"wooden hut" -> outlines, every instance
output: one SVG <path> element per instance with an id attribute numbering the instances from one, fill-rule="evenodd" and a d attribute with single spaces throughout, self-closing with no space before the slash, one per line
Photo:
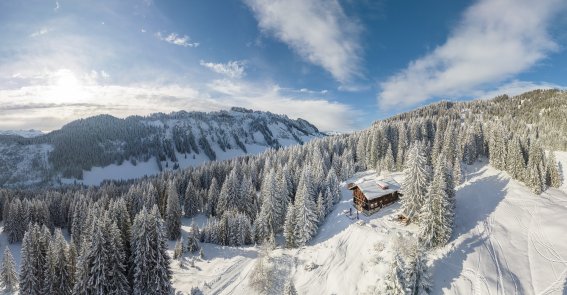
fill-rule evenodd
<path id="1" fill-rule="evenodd" d="M 402 195 L 399 192 L 400 186 L 394 179 L 382 179 L 378 180 L 371 178 L 364 178 L 354 183 L 350 183 L 348 186 L 349 190 L 353 190 L 353 204 L 355 208 L 367 215 L 370 215 L 376 212 L 381 208 L 394 202 Z"/>

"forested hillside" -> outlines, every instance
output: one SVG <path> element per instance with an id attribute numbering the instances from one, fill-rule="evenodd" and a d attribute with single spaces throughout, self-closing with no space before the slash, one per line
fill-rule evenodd
<path id="1" fill-rule="evenodd" d="M 514 178 L 526 184 L 536 193 L 561 184 L 561 176 L 552 150 L 567 148 L 567 132 L 563 106 L 567 100 L 567 93 L 555 90 L 532 91 L 516 97 L 506 97 L 468 102 L 442 102 L 374 123 L 370 128 L 356 133 L 319 138 L 304 144 L 224 161 L 213 161 L 197 167 L 167 172 L 137 181 L 108 183 L 98 188 L 70 187 L 39 191 L 17 190 L 0 190 L 4 231 L 14 244 L 23 240 L 24 264 L 28 253 L 51 259 L 51 252 L 30 250 L 27 239 L 49 239 L 49 228 L 61 228 L 68 231 L 72 238 L 68 245 L 60 241 L 63 248 L 79 253 L 78 261 L 91 261 L 98 250 L 112 257 L 95 263 L 76 263 L 78 270 L 67 274 L 79 289 L 88 281 L 104 281 L 111 277 L 122 288 L 135 290 L 135 294 L 149 290 L 142 279 L 149 275 L 158 279 L 163 290 L 168 290 L 170 274 L 167 259 L 162 257 L 165 239 L 177 240 L 181 234 L 181 216 L 192 217 L 201 214 L 209 219 L 203 229 L 193 228 L 188 246 L 197 252 L 199 242 L 233 246 L 250 244 L 274 243 L 276 235 L 283 235 L 285 246 L 291 248 L 306 245 L 317 233 L 319 228 L 340 198 L 339 184 L 357 172 L 374 168 L 377 173 L 400 171 L 413 166 L 428 179 L 427 200 L 403 199 L 403 207 L 412 219 L 411 211 L 420 212 L 417 218 L 426 224 L 419 232 L 424 251 L 445 245 L 452 233 L 455 188 L 461 181 L 462 166 L 486 157 L 494 168 L 506 171 Z M 122 133 L 150 134 L 161 131 L 174 133 L 175 127 L 166 128 L 158 115 L 142 125 L 115 130 L 107 135 L 109 144 Z M 42 282 L 53 273 L 33 270 L 34 265 L 23 265 L 21 281 L 38 280 Z M 255 138 L 254 134 L 263 134 L 266 144 L 277 147 L 277 142 L 270 142 L 270 131 L 251 122 L 256 133 L 245 132 L 237 138 Z M 127 155 L 145 155 L 144 144 L 135 152 L 128 145 L 142 140 L 132 135 L 131 142 L 120 145 Z M 175 150 L 194 151 L 188 131 L 188 141 L 174 135 L 170 140 L 180 142 Z M 303 121 L 296 121 L 297 126 L 288 126 L 292 130 L 304 130 L 306 135 L 317 130 Z M 214 137 L 226 147 L 238 146 L 227 134 L 225 138 L 215 133 Z M 426 271 L 420 254 L 409 274 Z M 96 263 L 106 264 L 116 275 L 100 274 Z M 390 275 L 394 283 L 402 271 L 396 263 Z M 151 270 L 142 269 L 145 260 L 156 267 Z M 41 139 L 59 140 L 56 132 Z M 163 150 L 163 157 L 170 159 L 176 155 Z M 37 224 L 25 234 L 28 223 Z M 387 285 L 385 290 L 392 290 L 400 286 Z M 403 189 L 408 189 L 411 184 L 409 179 Z M 144 243 L 155 245 L 148 250 Z M 168 117 L 170 123 L 179 118 Z M 130 118 L 134 122 L 140 122 L 138 118 Z M 204 145 L 197 146 L 204 153 Z M 239 113 L 246 118 L 249 113 Z M 88 124 L 81 121 L 73 124 Z"/>
<path id="2" fill-rule="evenodd" d="M 84 171 L 96 167 L 103 167 L 113 164 L 119 165 L 128 160 L 135 166 L 139 162 L 155 161 L 157 170 L 183 168 L 190 164 L 196 164 L 198 160 L 189 163 L 191 159 L 199 159 L 216 160 L 220 154 L 237 155 L 260 151 L 269 148 L 278 148 L 292 144 L 301 144 L 305 141 L 322 135 L 315 126 L 302 119 L 292 120 L 284 116 L 238 108 L 233 108 L 229 111 L 207 113 L 197 112 L 180 112 L 169 114 L 154 114 L 147 117 L 135 116 L 121 119 L 106 115 L 97 116 L 72 122 L 53 132 L 32 138 L 26 138 L 15 135 L 0 135 L 0 185 L 21 185 L 42 183 L 47 184 L 56 179 L 65 178 L 82 179 Z"/>

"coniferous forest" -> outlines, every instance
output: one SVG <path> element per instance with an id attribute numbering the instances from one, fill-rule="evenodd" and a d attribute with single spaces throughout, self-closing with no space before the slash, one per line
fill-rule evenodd
<path id="1" fill-rule="evenodd" d="M 306 245 L 318 232 L 319 227 L 341 198 L 340 184 L 358 172 L 373 169 L 378 173 L 404 171 L 401 209 L 410 222 L 420 226 L 416 246 L 394 258 L 384 290 L 388 294 L 420 294 L 430 289 L 426 260 L 426 252 L 445 245 L 452 236 L 455 207 L 455 189 L 463 180 L 463 167 L 486 159 L 494 168 L 504 171 L 539 195 L 549 187 L 559 187 L 562 181 L 554 150 L 567 150 L 567 92 L 556 90 L 537 90 L 513 97 L 501 96 L 491 99 L 466 102 L 441 102 L 379 121 L 363 131 L 314 139 L 301 145 L 281 148 L 277 145 L 259 155 L 238 157 L 230 160 L 209 162 L 200 166 L 166 172 L 134 181 L 109 181 L 98 187 L 68 186 L 0 189 L 0 215 L 9 243 L 21 243 L 21 267 L 17 271 L 10 250 L 4 252 L 4 263 L 0 276 L 7 291 L 19 289 L 20 294 L 172 294 L 170 263 L 184 252 L 199 253 L 201 242 L 230 246 L 274 244 L 278 235 L 283 237 L 282 247 L 294 248 Z M 78 162 L 59 144 L 75 138 L 74 133 L 62 130 L 49 136 L 56 147 L 49 156 L 54 159 L 53 165 L 73 174 L 94 163 Z M 131 160 L 134 154 L 146 154 L 155 151 L 151 145 L 139 141 L 152 127 L 112 130 L 112 137 L 128 143 L 120 160 Z M 181 130 L 173 129 L 175 134 L 171 149 L 180 153 L 194 149 L 206 150 L 206 144 Z M 181 218 L 193 218 L 201 213 L 209 219 L 204 227 L 193 226 L 189 236 L 181 239 Z M 99 156 L 100 151 L 87 149 L 99 161 L 112 161 L 113 155 Z M 173 258 L 167 254 L 167 241 L 177 241 Z M 292 281 L 285 286 L 287 294 L 296 294 Z M 83 133 L 80 140 L 86 144 L 94 139 Z M 260 276 L 256 282 L 259 289 L 263 288 Z M 263 265 L 257 265 L 260 274 Z"/>

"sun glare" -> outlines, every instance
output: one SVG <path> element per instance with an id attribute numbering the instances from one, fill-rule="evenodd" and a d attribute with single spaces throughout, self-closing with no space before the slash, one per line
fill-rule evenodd
<path id="1" fill-rule="evenodd" d="M 70 103 L 77 102 L 83 100 L 85 95 L 85 91 L 84 86 L 80 79 L 70 70 L 66 69 L 61 69 L 54 73 L 51 80 L 51 90 L 48 96 L 50 98 L 50 102 L 57 103 Z"/>

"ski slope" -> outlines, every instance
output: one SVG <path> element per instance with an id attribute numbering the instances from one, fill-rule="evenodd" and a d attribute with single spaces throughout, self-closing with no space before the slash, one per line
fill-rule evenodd
<path id="1" fill-rule="evenodd" d="M 565 184 L 559 189 L 550 188 L 539 196 L 532 193 L 527 187 L 510 178 L 507 174 L 496 170 L 488 165 L 468 166 L 467 181 L 458 187 L 455 231 L 449 244 L 435 253 L 433 262 L 434 294 L 565 294 L 567 290 L 567 238 L 565 234 L 567 226 L 567 192 Z M 556 153 L 564 169 L 567 159 L 567 153 Z"/>

